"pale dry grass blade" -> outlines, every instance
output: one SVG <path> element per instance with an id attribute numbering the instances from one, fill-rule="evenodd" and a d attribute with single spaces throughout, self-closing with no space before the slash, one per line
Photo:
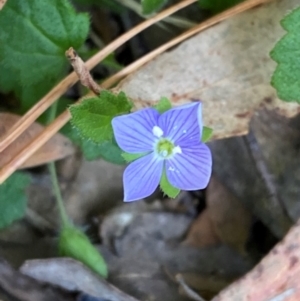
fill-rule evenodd
<path id="1" fill-rule="evenodd" d="M 4 5 L 6 4 L 7 0 L 0 0 L 0 10 L 3 9 Z"/>
<path id="2" fill-rule="evenodd" d="M 69 112 L 66 111 L 56 118 L 54 122 L 53 122 L 48 126 L 35 138 L 14 157 L 8 164 L 4 165 L 0 172 L 0 185 L 16 170 L 30 157 L 43 145 L 52 137 L 67 123 L 70 118 Z"/>
<path id="3" fill-rule="evenodd" d="M 76 152 L 74 145 L 70 140 L 61 134 L 57 133 L 50 139 L 40 148 L 35 152 L 34 156 L 29 157 L 19 168 L 29 168 L 41 165 L 68 157 Z M 0 160 L 0 168 L 5 165 L 9 162 L 26 146 L 40 133 L 43 131 L 44 127 L 38 123 L 34 122 L 29 128 L 1 153 Z M 0 137 L 15 123 L 20 119 L 20 116 L 10 113 L 0 113 Z"/>

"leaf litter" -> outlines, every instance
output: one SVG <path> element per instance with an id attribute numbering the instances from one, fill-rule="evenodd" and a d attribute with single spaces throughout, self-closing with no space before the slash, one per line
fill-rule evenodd
<path id="1" fill-rule="evenodd" d="M 136 203 L 123 205 L 121 199 L 123 167 L 117 167 L 100 160 L 92 163 L 83 161 L 76 178 L 69 183 L 61 182 L 70 216 L 78 223 L 85 225 L 97 224 L 92 238 L 106 259 L 109 269 L 109 284 L 78 263 L 72 260 L 56 258 L 43 260 L 26 261 L 21 268 L 21 272 L 41 281 L 57 285 L 69 292 L 83 292 L 102 299 L 115 300 L 153 300 L 176 301 L 191 300 L 189 288 L 206 300 L 241 300 L 249 290 L 249 285 L 257 290 L 250 291 L 252 300 L 258 301 L 283 296 L 296 296 L 298 269 L 299 249 L 293 242 L 298 240 L 298 226 L 251 272 L 239 281 L 226 288 L 231 283 L 252 269 L 254 265 L 287 231 L 293 220 L 297 220 L 297 213 L 293 214 L 296 202 L 286 203 L 284 190 L 278 190 L 284 202 L 271 203 L 268 185 L 260 179 L 245 137 L 210 142 L 216 160 L 214 170 L 215 175 L 208 190 L 179 195 L 175 200 L 164 199 L 158 190 L 150 199 Z M 216 130 L 215 138 L 239 135 L 246 132 L 251 115 L 262 103 L 269 108 L 277 108 L 288 116 L 295 114 L 295 105 L 279 104 L 267 81 L 267 76 L 260 67 L 264 62 L 268 74 L 272 68 L 266 58 L 269 40 L 262 53 L 258 53 L 257 60 L 251 59 L 252 67 L 246 64 L 247 48 L 257 51 L 258 40 L 265 32 L 255 35 L 260 30 L 256 23 L 264 23 L 272 39 L 283 34 L 278 27 L 274 32 L 267 26 L 275 26 L 287 7 L 292 7 L 296 1 L 284 0 L 274 2 L 223 22 L 178 47 L 187 51 L 186 44 L 192 41 L 196 53 L 181 61 L 202 68 L 201 72 L 192 71 L 184 65 L 179 76 L 176 70 L 167 70 L 165 74 L 150 74 L 151 80 L 146 81 L 142 74 L 133 75 L 120 84 L 128 94 L 130 78 L 139 76 L 144 80 L 135 93 L 147 88 L 146 84 L 159 79 L 161 84 L 171 75 L 172 87 L 179 87 L 182 91 L 164 90 L 164 85 L 155 84 L 155 91 L 162 96 L 170 96 L 174 104 L 201 97 L 208 108 L 205 114 L 207 125 Z M 298 123 L 283 119 L 275 113 L 271 116 L 260 110 L 255 116 L 255 126 L 251 125 L 269 171 L 275 178 L 276 189 L 284 184 L 289 192 L 287 176 L 290 164 L 296 165 L 294 161 L 283 160 L 276 135 L 275 125 L 283 127 L 280 138 L 289 133 L 285 150 L 298 155 L 296 143 L 299 133 Z M 47 175 L 37 172 L 29 192 L 31 207 L 47 219 L 58 224 L 52 209 L 55 209 L 51 192 L 47 186 Z M 210 77 L 206 77 L 205 55 L 199 63 L 202 46 L 210 56 L 209 64 L 214 67 L 223 63 L 239 66 L 244 75 L 236 75 L 234 67 L 228 69 L 231 74 L 218 73 L 218 68 L 212 68 Z M 265 250 L 261 251 L 262 244 L 253 252 L 252 248 L 258 238 L 253 238 L 254 228 L 258 223 L 265 234 Z M 271 266 L 276 266 L 281 273 L 292 276 L 285 281 L 281 278 L 275 283 L 271 281 L 274 271 Z M 15 242 L 21 239 L 2 229 L 0 238 Z M 140 102 L 159 100 L 149 94 L 138 95 Z M 226 51 L 230 60 L 224 60 L 226 54 L 211 64 L 217 56 L 216 49 Z M 175 66 L 174 61 L 165 54 L 162 60 Z M 200 82 L 205 89 L 199 88 L 199 74 L 210 82 Z M 245 105 L 252 96 L 256 100 L 249 104 L 249 111 L 244 111 Z M 239 93 L 226 90 L 234 82 Z M 254 39 L 249 46 L 246 32 L 251 32 Z M 194 78 L 195 82 L 182 81 L 178 83 L 177 78 Z M 234 33 L 234 27 L 241 36 L 246 36 L 242 43 Z M 45 247 L 34 258 L 45 258 Z M 26 254 L 15 266 L 19 267 L 22 261 L 33 258 Z M 272 295 L 268 292 L 279 287 L 283 288 Z M 254 71 L 245 78 L 247 67 Z M 250 18 L 256 21 L 249 31 Z M 55 239 L 50 239 L 50 246 L 55 247 Z M 245 103 L 238 105 L 239 98 L 245 99 Z M 232 59 L 235 54 L 240 54 L 241 58 Z M 185 69 L 190 72 L 189 76 L 184 76 Z M 0 248 L 1 256 L 7 254 Z M 296 176 L 294 186 L 299 183 Z M 211 43 L 204 42 L 210 37 Z M 58 256 L 54 251 L 50 256 Z M 283 289 L 287 284 L 291 289 Z M 232 35 L 224 35 L 230 31 Z M 17 272 L 16 279 L 21 275 Z M 238 77 L 243 81 L 236 81 Z"/>
<path id="2" fill-rule="evenodd" d="M 287 12 L 299 4 L 298 0 L 277 0 L 237 15 L 214 26 L 200 33 L 184 42 L 174 50 L 161 55 L 135 72 L 119 83 L 116 90 L 123 91 L 138 104 L 137 107 L 143 107 L 150 102 L 156 103 L 162 96 L 169 98 L 174 106 L 200 99 L 203 103 L 203 112 L 204 124 L 214 130 L 212 139 L 218 139 L 247 134 L 249 122 L 255 111 L 261 108 L 265 107 L 271 110 L 276 110 L 288 117 L 295 116 L 299 111 L 299 105 L 291 103 L 287 104 L 278 99 L 274 90 L 270 83 L 271 76 L 276 66 L 275 62 L 270 59 L 269 54 L 275 44 L 285 33 L 280 25 L 280 21 Z"/>

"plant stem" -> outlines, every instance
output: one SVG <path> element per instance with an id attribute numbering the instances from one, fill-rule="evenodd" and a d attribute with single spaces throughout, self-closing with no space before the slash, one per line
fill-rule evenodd
<path id="1" fill-rule="evenodd" d="M 64 204 L 61 192 L 59 185 L 56 169 L 55 164 L 54 162 L 47 163 L 49 171 L 53 188 L 53 192 L 54 192 L 57 204 L 59 211 L 59 213 L 61 220 L 63 228 L 67 227 L 70 223 Z M 56 101 L 50 108 L 48 112 L 48 116 L 47 121 L 48 125 L 50 123 L 55 119 L 57 111 L 57 107 L 58 101 Z"/>
<path id="2" fill-rule="evenodd" d="M 66 227 L 71 224 L 70 223 L 69 219 L 66 212 L 62 197 L 61 192 L 58 181 L 56 170 L 54 162 L 50 162 L 49 164 L 48 162 L 48 167 L 50 174 L 53 187 L 53 190 L 55 195 L 58 208 L 63 227 Z"/>
<path id="3" fill-rule="evenodd" d="M 58 101 L 55 101 L 52 105 L 47 112 L 47 122 L 46 120 L 47 125 L 51 123 L 55 118 L 57 113 Z"/>

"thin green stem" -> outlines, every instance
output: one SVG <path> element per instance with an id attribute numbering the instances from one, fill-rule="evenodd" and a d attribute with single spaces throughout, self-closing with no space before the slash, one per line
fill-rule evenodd
<path id="1" fill-rule="evenodd" d="M 49 164 L 48 162 L 48 167 L 51 178 L 51 180 L 53 188 L 53 192 L 54 192 L 59 212 L 63 227 L 67 227 L 70 223 L 64 204 L 61 192 L 59 185 L 56 169 L 55 164 L 54 162 L 50 162 Z M 57 105 L 58 101 L 56 101 L 50 108 L 48 112 L 48 116 L 47 121 L 48 124 L 52 122 L 55 119 L 57 110 Z"/>
<path id="2" fill-rule="evenodd" d="M 49 124 L 55 119 L 57 111 L 58 103 L 58 101 L 57 101 L 55 102 L 54 102 L 47 112 L 47 124 Z"/>
<path id="3" fill-rule="evenodd" d="M 71 224 L 70 223 L 70 222 L 66 212 L 63 200 L 60 189 L 56 171 L 55 164 L 54 162 L 50 162 L 49 164 L 48 162 L 48 167 L 50 174 L 53 187 L 53 189 L 56 199 L 59 212 L 61 218 L 62 224 L 64 228 Z"/>

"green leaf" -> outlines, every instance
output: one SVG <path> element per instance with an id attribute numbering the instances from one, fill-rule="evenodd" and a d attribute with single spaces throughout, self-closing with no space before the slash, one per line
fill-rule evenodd
<path id="1" fill-rule="evenodd" d="M 106 141 L 97 146 L 98 150 L 98 151 L 103 159 L 107 161 L 112 163 L 121 165 L 126 163 L 122 155 L 122 151 L 114 140 L 112 141 Z M 90 153 L 85 150 L 86 152 L 87 157 L 89 160 L 93 160 L 96 158 L 94 154 Z"/>
<path id="2" fill-rule="evenodd" d="M 100 253 L 91 243 L 86 235 L 78 229 L 70 225 L 62 229 L 59 239 L 59 251 L 61 256 L 70 257 L 82 262 L 92 270 L 106 279 L 108 275 L 107 266 L 103 258 Z"/>
<path id="3" fill-rule="evenodd" d="M 170 184 L 167 178 L 165 170 L 164 169 L 160 182 L 160 187 L 164 194 L 171 198 L 174 198 L 179 194 L 180 190 L 181 189 L 176 188 Z"/>
<path id="4" fill-rule="evenodd" d="M 65 57 L 65 51 L 70 47 L 79 48 L 84 42 L 87 36 L 89 29 L 89 19 L 87 14 L 77 14 L 71 4 L 66 0 L 9 0 L 0 13 L 0 84 L 0 88 L 3 92 L 14 91 L 21 100 L 26 103 L 26 107 L 28 107 L 38 100 L 36 93 L 40 96 L 46 92 L 59 80 L 65 75 L 70 65 Z"/>
<path id="5" fill-rule="evenodd" d="M 202 136 L 201 141 L 204 143 L 210 140 L 211 137 L 213 133 L 213 129 L 212 129 L 208 127 L 203 126 L 202 132 Z"/>
<path id="6" fill-rule="evenodd" d="M 145 15 L 151 14 L 156 12 L 160 10 L 168 1 L 169 0 L 141 0 L 142 9 L 142 13 Z"/>
<path id="7" fill-rule="evenodd" d="M 225 10 L 245 0 L 198 0 L 199 4 L 201 8 L 210 10 L 214 13 L 217 13 Z"/>
<path id="8" fill-rule="evenodd" d="M 113 132 L 111 122 L 114 116 L 129 113 L 132 106 L 125 94 L 122 92 L 116 95 L 108 91 L 102 91 L 99 96 L 83 100 L 80 104 L 71 106 L 70 110 L 72 117 L 71 122 L 73 126 L 77 128 L 81 136 L 86 139 L 90 139 L 97 144 L 107 141 L 111 141 L 113 137 Z"/>
<path id="9" fill-rule="evenodd" d="M 300 103 L 300 33 L 300 6 L 287 15 L 281 22 L 282 27 L 287 31 L 287 34 L 279 40 L 270 54 L 272 59 L 278 63 L 277 67 L 272 77 L 271 83 L 277 91 L 279 98 L 285 101 L 294 101 Z"/>
<path id="10" fill-rule="evenodd" d="M 51 90 L 54 85 L 54 83 L 50 81 L 42 81 L 37 84 L 33 86 L 26 86 L 22 87 L 20 86 L 14 89 L 15 94 L 20 101 L 18 112 L 19 114 L 23 114 L 26 112 L 35 104 L 47 93 Z"/>
<path id="11" fill-rule="evenodd" d="M 162 97 L 156 105 L 152 107 L 155 109 L 161 114 L 167 111 L 172 108 L 172 105 L 169 99 L 165 97 Z"/>
<path id="12" fill-rule="evenodd" d="M 0 90 L 5 93 L 13 91 L 18 101 L 18 105 L 14 112 L 21 115 L 26 112 L 53 87 L 53 83 L 45 81 L 41 81 L 41 82 L 33 86 L 29 86 L 23 87 L 17 84 L 15 86 L 11 85 L 12 81 L 11 79 L 15 76 L 14 74 L 10 75 L 11 71 L 2 67 L 0 61 Z M 6 76 L 2 76 L 3 73 Z"/>
<path id="13" fill-rule="evenodd" d="M 23 217 L 25 213 L 27 198 L 25 194 L 25 188 L 29 185 L 30 181 L 30 177 L 29 176 L 19 172 L 16 172 L 10 177 L 2 184 L 0 186 L 0 229 L 8 226 L 14 221 Z"/>
<path id="14" fill-rule="evenodd" d="M 124 152 L 123 151 L 122 156 L 127 163 L 129 163 L 138 159 L 139 158 L 140 158 L 148 154 L 148 152 L 144 153 L 128 153 Z"/>
<path id="15" fill-rule="evenodd" d="M 122 155 L 122 150 L 118 146 L 114 140 L 110 141 L 106 141 L 100 144 L 97 144 L 90 140 L 84 139 L 79 135 L 78 130 L 72 127 L 69 122 L 62 130 L 63 134 L 73 141 L 73 143 L 80 147 L 82 151 L 85 158 L 89 161 L 95 160 L 101 158 L 107 161 L 112 163 L 121 165 L 126 163 Z"/>

